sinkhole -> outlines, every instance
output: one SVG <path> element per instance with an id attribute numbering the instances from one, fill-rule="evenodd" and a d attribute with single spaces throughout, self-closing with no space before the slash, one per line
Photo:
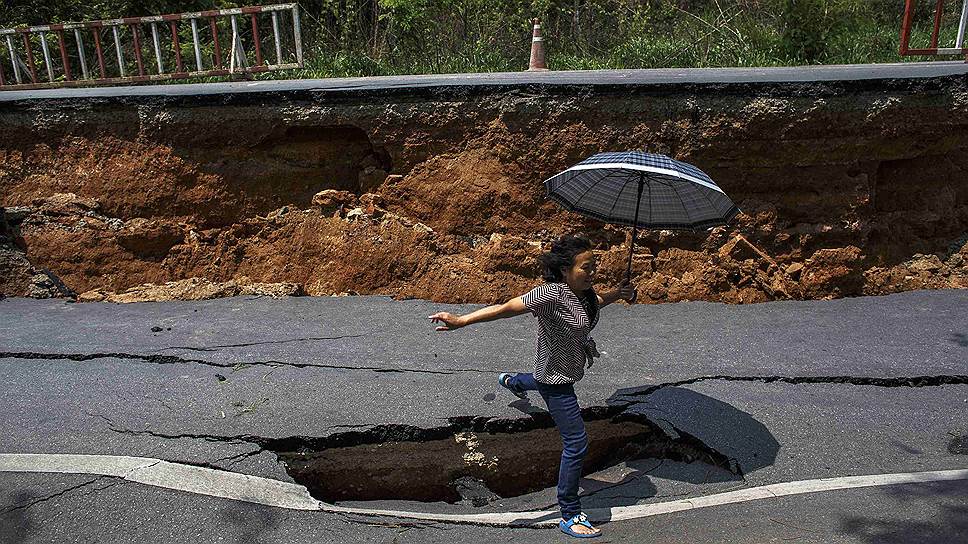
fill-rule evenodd
<path id="1" fill-rule="evenodd" d="M 483 506 L 494 500 L 519 496 L 557 485 L 561 439 L 548 413 L 539 413 L 527 418 L 504 420 L 485 418 L 453 418 L 450 425 L 429 429 L 400 425 L 385 425 L 364 430 L 338 433 L 325 438 L 292 440 L 272 448 L 294 480 L 305 486 L 316 499 L 332 504 L 344 501 L 403 500 L 457 503 Z M 703 462 L 736 474 L 742 473 L 736 463 L 690 435 L 675 429 L 678 436 L 672 437 L 645 416 L 599 407 L 582 410 L 590 446 L 583 467 L 583 474 L 590 474 L 625 461 L 643 458 L 669 459 L 684 462 Z"/>

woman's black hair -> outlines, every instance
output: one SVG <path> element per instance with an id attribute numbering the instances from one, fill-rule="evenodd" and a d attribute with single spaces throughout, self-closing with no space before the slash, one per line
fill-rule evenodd
<path id="1" fill-rule="evenodd" d="M 592 243 L 586 237 L 566 235 L 551 244 L 550 251 L 541 255 L 538 259 L 542 267 L 542 276 L 545 282 L 549 283 L 558 282 L 564 282 L 564 277 L 562 269 L 573 267 L 578 254 L 592 250 Z M 588 316 L 590 322 L 594 322 L 598 309 L 597 295 L 592 286 L 582 293 L 590 309 Z"/>

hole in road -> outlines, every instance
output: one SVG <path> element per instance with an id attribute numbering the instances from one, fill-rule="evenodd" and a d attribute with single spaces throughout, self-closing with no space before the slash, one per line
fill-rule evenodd
<path id="1" fill-rule="evenodd" d="M 561 438 L 548 413 L 515 420 L 490 420 L 482 418 L 458 418 L 449 426 L 431 429 L 392 425 L 336 434 L 322 439 L 303 440 L 299 443 L 275 444 L 274 450 L 293 479 L 308 488 L 313 497 L 328 503 L 396 499 L 432 502 L 442 501 L 482 506 L 493 500 L 517 496 L 556 486 L 561 452 Z M 673 438 L 645 417 L 637 414 L 615 413 L 614 409 L 591 408 L 583 411 L 590 446 L 582 469 L 585 475 L 626 461 L 646 457 L 688 462 L 699 461 L 739 474 L 740 470 L 734 462 L 684 432 Z"/>

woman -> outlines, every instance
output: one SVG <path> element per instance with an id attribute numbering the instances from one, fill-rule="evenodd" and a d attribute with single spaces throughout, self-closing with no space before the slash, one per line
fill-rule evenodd
<path id="1" fill-rule="evenodd" d="M 475 323 L 516 316 L 530 311 L 538 320 L 538 331 L 533 373 L 501 374 L 498 383 L 523 399 L 527 391 L 536 390 L 543 398 L 562 438 L 563 449 L 559 471 L 558 500 L 562 516 L 559 526 L 566 534 L 582 538 L 597 537 L 602 532 L 593 526 L 581 511 L 578 492 L 583 460 L 587 451 L 588 441 L 573 384 L 583 377 L 586 361 L 589 368 L 598 354 L 589 332 L 597 324 L 600 308 L 619 300 L 634 300 L 635 290 L 629 283 L 598 296 L 592 286 L 597 266 L 590 241 L 582 237 L 565 236 L 552 244 L 551 250 L 540 257 L 545 283 L 503 304 L 489 306 L 462 316 L 441 312 L 428 316 L 434 323 L 444 323 L 436 331 L 454 330 Z"/>

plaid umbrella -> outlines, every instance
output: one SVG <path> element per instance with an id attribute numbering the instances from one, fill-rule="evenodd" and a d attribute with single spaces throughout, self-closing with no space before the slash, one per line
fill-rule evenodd
<path id="1" fill-rule="evenodd" d="M 665 156 L 637 151 L 598 153 L 544 181 L 548 196 L 567 209 L 613 224 L 629 225 L 633 227 L 626 279 L 631 280 L 631 264 L 637 228 L 680 230 L 701 230 L 729 223 L 740 211 L 718 186 L 703 172 L 694 166 Z"/>

